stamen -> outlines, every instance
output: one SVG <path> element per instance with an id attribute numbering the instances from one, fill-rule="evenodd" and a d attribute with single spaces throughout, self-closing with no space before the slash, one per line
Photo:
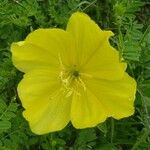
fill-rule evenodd
<path id="1" fill-rule="evenodd" d="M 93 76 L 89 74 L 85 73 L 79 73 L 82 75 L 86 77 L 93 78 Z"/>
<path id="2" fill-rule="evenodd" d="M 61 68 L 65 68 L 64 67 L 62 60 L 61 55 L 59 52 L 58 57 L 60 64 Z"/>
<path id="3" fill-rule="evenodd" d="M 85 91 L 86 89 L 86 88 L 85 84 L 81 78 L 80 76 L 78 79 L 80 82 L 79 82 L 83 88 Z"/>
<path id="4" fill-rule="evenodd" d="M 73 91 L 74 90 L 71 90 L 67 92 L 66 97 L 70 97 L 72 95 Z"/>

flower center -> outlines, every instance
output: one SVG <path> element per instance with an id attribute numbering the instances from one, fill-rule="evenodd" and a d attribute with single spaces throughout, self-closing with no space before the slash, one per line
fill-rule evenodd
<path id="1" fill-rule="evenodd" d="M 61 72 L 60 73 L 60 77 L 62 81 L 62 83 L 68 86 L 71 86 L 76 79 L 77 81 L 80 76 L 80 74 L 78 70 L 74 67 L 69 67 L 71 68 L 63 68 Z"/>
<path id="2" fill-rule="evenodd" d="M 72 74 L 73 76 L 77 78 L 78 76 L 79 78 L 79 71 L 75 70 L 74 70 Z"/>
<path id="3" fill-rule="evenodd" d="M 60 71 L 60 76 L 63 86 L 68 90 L 74 92 L 72 91 L 76 91 L 76 90 L 79 86 L 83 88 L 84 88 L 84 90 L 86 89 L 85 85 L 81 77 L 80 71 L 78 70 L 76 66 L 73 66 L 69 68 L 63 68 L 61 72 Z"/>
<path id="4" fill-rule="evenodd" d="M 85 91 L 86 89 L 84 82 L 81 77 L 81 71 L 79 70 L 77 65 L 76 64 L 68 66 L 64 65 L 62 61 L 61 57 L 59 54 L 60 69 L 61 69 L 59 77 L 60 77 L 63 87 L 65 87 L 66 91 L 67 89 L 67 95 L 66 93 L 67 97 L 69 94 L 69 96 L 74 92 L 79 92 L 76 90 L 80 87 L 82 87 Z"/>

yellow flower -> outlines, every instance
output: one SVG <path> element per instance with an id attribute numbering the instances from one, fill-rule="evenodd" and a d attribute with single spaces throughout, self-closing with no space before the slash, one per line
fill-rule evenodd
<path id="1" fill-rule="evenodd" d="M 32 131 L 37 134 L 41 134 L 61 130 L 71 121 L 71 122 L 75 128 L 82 128 L 93 127 L 106 120 L 107 117 L 112 117 L 119 119 L 132 115 L 134 112 L 134 103 L 136 87 L 136 81 L 125 72 L 126 68 L 126 63 L 120 62 L 118 53 L 109 43 L 109 37 L 114 34 L 110 31 L 102 31 L 94 21 L 92 21 L 85 13 L 75 12 L 69 20 L 66 31 L 59 29 L 39 29 L 29 34 L 25 40 L 17 43 L 13 43 L 11 48 L 12 52 L 12 59 L 15 66 L 21 71 L 25 73 L 24 77 L 18 87 L 18 93 L 25 111 L 23 113 L 24 116 L 28 121 Z"/>

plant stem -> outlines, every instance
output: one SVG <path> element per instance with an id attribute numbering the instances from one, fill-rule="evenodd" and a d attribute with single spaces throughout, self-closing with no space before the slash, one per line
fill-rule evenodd
<path id="1" fill-rule="evenodd" d="M 143 134 L 137 141 L 133 146 L 131 149 L 132 150 L 137 150 L 137 149 L 142 142 L 149 136 L 150 132 L 150 130 L 146 130 L 146 128 Z"/>
<path id="2" fill-rule="evenodd" d="M 114 126 L 115 128 L 114 120 L 115 119 L 111 118 L 111 140 L 110 138 L 111 143 L 113 143 L 114 133 Z"/>
<path id="3" fill-rule="evenodd" d="M 141 39 L 139 43 L 139 45 L 141 45 L 146 36 L 149 32 L 150 28 L 150 24 L 145 31 L 142 38 Z"/>
<path id="4" fill-rule="evenodd" d="M 119 41 L 118 48 L 120 56 L 120 61 L 122 59 L 123 51 L 123 36 L 121 30 L 121 25 L 119 25 L 118 28 L 119 37 Z"/>
<path id="5" fill-rule="evenodd" d="M 145 98 L 142 92 L 138 87 L 137 90 L 140 95 L 141 95 L 142 103 L 145 113 L 146 117 L 145 116 L 145 121 L 146 121 L 145 125 L 147 129 L 150 129 L 150 123 L 149 116 L 148 109 L 146 105 Z"/>

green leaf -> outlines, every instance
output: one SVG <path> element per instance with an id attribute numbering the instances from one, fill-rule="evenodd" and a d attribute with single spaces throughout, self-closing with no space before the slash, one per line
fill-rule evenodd
<path id="1" fill-rule="evenodd" d="M 3 99 L 0 98 L 0 114 L 5 110 L 7 106 Z"/>
<path id="2" fill-rule="evenodd" d="M 0 121 L 0 130 L 3 131 L 1 130 L 6 130 L 11 128 L 11 123 L 8 121 Z"/>
<path id="3" fill-rule="evenodd" d="M 104 135 L 106 135 L 108 131 L 107 128 L 107 126 L 106 121 L 102 123 L 101 122 L 98 126 L 97 124 L 97 127 L 100 131 L 104 133 Z"/>

